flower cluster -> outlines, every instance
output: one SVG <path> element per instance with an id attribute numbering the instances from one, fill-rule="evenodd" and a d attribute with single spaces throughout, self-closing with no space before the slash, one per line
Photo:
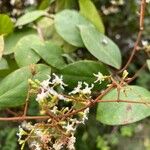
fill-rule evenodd
<path id="1" fill-rule="evenodd" d="M 90 102 L 92 90 L 94 88 L 94 84 L 89 85 L 88 83 L 79 81 L 76 87 L 71 91 L 67 93 L 64 88 L 68 86 L 63 82 L 63 76 L 59 76 L 53 73 L 52 76 L 48 76 L 48 79 L 41 82 L 37 80 L 33 81 L 29 80 L 30 86 L 31 84 L 32 90 L 36 95 L 36 100 L 39 105 L 39 111 L 41 115 L 49 116 L 49 119 L 42 122 L 38 122 L 32 125 L 31 123 L 23 122 L 21 126 L 19 126 L 19 131 L 17 134 L 19 138 L 18 141 L 22 146 L 22 150 L 27 141 L 31 149 L 40 150 L 48 149 L 49 150 L 60 150 L 64 148 L 64 147 L 69 150 L 75 150 L 74 144 L 76 140 L 75 136 L 75 132 L 79 124 L 85 124 L 85 122 L 88 118 L 89 108 L 85 106 L 87 106 Z M 93 74 L 96 78 L 96 82 L 100 83 L 106 79 L 106 76 L 104 76 L 99 71 L 98 74 Z"/>

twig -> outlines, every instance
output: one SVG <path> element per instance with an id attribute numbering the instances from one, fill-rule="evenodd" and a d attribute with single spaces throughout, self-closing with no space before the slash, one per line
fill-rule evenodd
<path id="1" fill-rule="evenodd" d="M 144 18 L 145 12 L 146 0 L 141 0 L 140 11 L 139 27 L 139 30 L 138 35 L 136 41 L 134 45 L 134 47 L 128 60 L 124 67 L 117 73 L 122 73 L 123 71 L 127 69 L 133 58 L 135 54 L 139 43 L 141 39 L 142 33 L 144 29 Z"/>
<path id="2" fill-rule="evenodd" d="M 134 74 L 134 76 L 127 81 L 128 84 L 134 80 L 136 77 L 137 79 L 137 77 L 142 70 L 146 67 L 146 63 L 144 63 L 140 69 Z"/>
<path id="3" fill-rule="evenodd" d="M 7 112 L 12 115 L 17 116 L 19 115 L 15 112 L 9 109 L 6 109 Z"/>
<path id="4" fill-rule="evenodd" d="M 17 121 L 30 120 L 40 120 L 43 119 L 41 120 L 45 119 L 43 120 L 48 119 L 51 117 L 49 116 L 21 116 L 19 117 L 5 117 L 7 118 L 2 117 L 1 116 L 0 121 Z"/>
<path id="5" fill-rule="evenodd" d="M 114 87 L 113 83 L 112 85 L 108 87 L 108 88 L 104 90 L 105 91 L 101 93 L 95 100 L 91 100 L 91 102 L 89 102 L 86 106 L 82 108 L 71 112 L 72 113 L 68 113 L 61 115 L 59 115 L 58 118 L 62 119 L 66 119 L 68 117 L 76 114 L 83 111 L 87 108 L 91 107 L 97 103 L 98 100 L 99 102 L 99 98 L 100 99 Z"/>
<path id="6" fill-rule="evenodd" d="M 30 88 L 31 88 L 29 83 L 28 90 L 27 97 L 26 97 L 24 111 L 23 116 L 26 116 L 28 108 L 29 101 L 30 95 Z"/>

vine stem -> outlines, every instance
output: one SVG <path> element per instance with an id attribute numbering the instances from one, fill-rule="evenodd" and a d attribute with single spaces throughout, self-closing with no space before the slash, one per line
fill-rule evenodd
<path id="1" fill-rule="evenodd" d="M 63 115 L 55 116 L 56 117 L 58 118 L 56 119 L 62 119 L 63 117 L 63 119 L 76 114 L 79 112 L 80 112 L 86 109 L 87 108 L 91 107 L 92 106 L 100 99 L 108 92 L 112 89 L 114 85 L 112 84 L 111 86 L 104 90 L 104 92 L 100 94 L 97 98 L 89 103 L 84 107 L 75 111 L 73 111 Z M 15 117 L 11 117 L 3 118 L 5 117 L 0 117 L 0 121 L 16 121 L 29 120 L 33 120 L 46 119 L 50 119 L 51 117 L 48 113 L 48 116 L 25 116 Z M 51 118 L 54 119 L 54 116 Z"/>
<path id="2" fill-rule="evenodd" d="M 61 120 L 61 118 L 64 119 L 70 116 L 77 114 L 79 112 L 81 112 L 88 108 L 89 108 L 96 104 L 99 100 L 100 99 L 111 90 L 114 86 L 114 84 L 113 84 L 110 86 L 101 93 L 95 100 L 91 100 L 86 106 L 82 108 L 71 112 L 63 115 L 58 116 Z"/>
<path id="3" fill-rule="evenodd" d="M 143 101 L 131 100 L 133 101 L 129 100 L 97 100 L 95 101 L 93 102 L 95 103 L 90 103 L 84 107 L 82 108 L 67 114 L 56 116 L 54 117 L 57 117 L 59 119 L 64 119 L 73 115 L 77 114 L 77 113 L 82 111 L 85 110 L 85 109 L 90 107 L 94 105 L 92 104 L 99 103 L 113 103 L 111 102 L 115 103 L 114 102 L 118 104 L 121 103 L 126 103 L 137 104 L 141 104 L 146 105 L 150 104 L 150 102 L 148 101 Z M 50 118 L 50 116 L 24 116 L 26 117 L 20 116 L 22 117 L 16 117 L 4 118 L 0 118 L 0 121 L 16 121 L 31 120 L 45 120 Z"/>
<path id="4" fill-rule="evenodd" d="M 7 118 L 3 117 L 0 117 L 0 121 L 17 121 L 30 120 L 41 120 L 45 119 L 43 120 L 48 119 L 51 117 L 49 116 L 21 116 L 19 117 L 5 117 Z"/>
<path id="5" fill-rule="evenodd" d="M 121 73 L 128 68 L 129 65 L 133 59 L 134 56 L 137 50 L 138 45 L 141 39 L 142 34 L 144 29 L 144 20 L 145 12 L 146 0 L 141 0 L 140 11 L 139 27 L 139 30 L 137 38 L 132 51 L 130 56 L 126 64 L 125 65 L 118 73 Z"/>
<path id="6" fill-rule="evenodd" d="M 137 79 L 137 77 L 142 70 L 146 67 L 146 63 L 144 63 L 140 69 L 131 77 L 133 78 L 130 78 L 127 82 L 128 84 L 134 80 L 136 77 Z"/>
<path id="7" fill-rule="evenodd" d="M 31 89 L 30 85 L 31 84 L 29 84 L 27 96 L 25 102 L 24 110 L 23 114 L 24 118 L 27 114 L 29 101 L 30 95 L 30 87 Z"/>

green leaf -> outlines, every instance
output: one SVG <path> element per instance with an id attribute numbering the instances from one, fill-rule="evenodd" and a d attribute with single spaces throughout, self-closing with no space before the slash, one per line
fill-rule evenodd
<path id="1" fill-rule="evenodd" d="M 41 43 L 41 41 L 39 37 L 35 35 L 28 35 L 26 36 L 25 36 L 18 41 L 17 43 L 14 51 L 15 55 L 15 59 L 17 63 L 20 67 L 35 63 L 36 63 L 40 60 L 40 56 L 32 49 L 32 46 L 38 44 L 36 43 Z"/>
<path id="2" fill-rule="evenodd" d="M 148 69 L 150 70 L 150 59 L 147 60 Z"/>
<path id="3" fill-rule="evenodd" d="M 105 75 L 109 74 L 108 73 L 108 71 L 107 71 L 105 66 L 98 62 L 88 60 L 84 60 L 82 61 L 78 61 L 74 63 L 72 63 L 66 66 L 59 71 L 59 73 L 63 75 L 64 79 L 64 82 L 69 85 L 69 88 L 73 88 L 77 85 L 78 81 L 84 81 L 90 84 L 91 84 L 92 82 L 93 84 L 96 79 L 94 75 L 93 74 L 93 73 L 97 73 L 100 72 Z M 105 81 L 103 85 L 102 83 L 102 86 L 98 87 L 99 88 L 103 87 L 105 85 Z"/>
<path id="4" fill-rule="evenodd" d="M 58 0 L 60 1 L 56 1 L 56 12 L 58 12 L 65 9 L 72 9 L 76 7 L 77 1 L 75 0 Z"/>
<path id="5" fill-rule="evenodd" d="M 94 24 L 99 31 L 99 32 L 104 33 L 105 31 L 103 23 L 101 18 L 100 15 L 99 15 L 97 10 L 95 6 L 91 0 L 79 0 L 80 9 L 80 13 L 90 21 Z"/>
<path id="6" fill-rule="evenodd" d="M 0 14 L 0 35 L 4 34 L 8 34 L 12 32 L 14 28 L 14 25 L 9 16 L 8 16 L 4 14 Z"/>
<path id="7" fill-rule="evenodd" d="M 19 18 L 16 23 L 16 26 L 22 26 L 30 23 L 33 22 L 39 18 L 45 15 L 47 13 L 44 11 L 40 10 L 36 10 L 34 11 L 28 12 Z"/>
<path id="8" fill-rule="evenodd" d="M 0 70 L 0 81 L 4 78 L 9 74 L 17 69 L 18 69 L 18 65 L 17 65 L 15 60 L 11 57 L 5 57 L 4 59 L 6 60 L 2 62 L 2 68 L 4 68 L 6 69 Z M 6 68 L 4 67 L 7 67 L 7 63 L 9 67 L 8 69 Z"/>
<path id="9" fill-rule="evenodd" d="M 42 32 L 42 36 L 45 40 L 50 39 L 51 39 L 52 35 L 54 31 L 54 19 L 46 17 L 43 17 L 40 19 L 39 20 L 37 23 L 37 28 L 39 28 Z"/>
<path id="10" fill-rule="evenodd" d="M 61 12 L 57 14 L 56 13 L 55 19 L 54 21 L 56 30 L 61 37 L 66 41 L 71 44 L 78 47 L 84 47 L 84 45 L 82 41 L 80 33 L 78 29 L 78 25 L 90 25 L 90 23 L 82 16 L 76 11 L 72 10 L 65 10 Z"/>
<path id="11" fill-rule="evenodd" d="M 1 59 L 3 54 L 4 48 L 4 39 L 3 35 L 0 35 L 0 61 Z"/>
<path id="12" fill-rule="evenodd" d="M 32 48 L 46 63 L 58 69 L 59 69 L 65 66 L 65 64 L 64 60 L 62 56 L 63 52 L 63 49 L 62 49 L 58 46 L 54 44 L 51 42 L 46 42 L 42 44 L 39 44 L 41 43 L 33 45 Z"/>
<path id="13" fill-rule="evenodd" d="M 64 52 L 67 53 L 71 53 L 77 49 L 78 48 L 74 46 L 65 41 L 63 38 L 58 35 L 58 33 L 54 32 L 51 40 L 53 43 L 63 48 Z"/>
<path id="14" fill-rule="evenodd" d="M 27 29 L 23 30 L 21 30 L 14 32 L 8 36 L 6 38 L 5 36 L 4 42 L 5 40 L 4 44 L 5 42 L 4 55 L 8 55 L 14 52 L 14 49 L 18 41 L 23 37 L 27 35 L 36 33 L 35 30 Z"/>
<path id="15" fill-rule="evenodd" d="M 89 52 L 99 60 L 104 63 L 114 67 L 118 69 L 120 68 L 121 64 L 121 54 L 119 49 L 117 45 L 110 39 L 106 36 L 101 33 L 93 27 L 89 26 L 79 26 L 80 31 L 82 38 L 83 41 L 85 45 Z"/>
<path id="16" fill-rule="evenodd" d="M 42 0 L 38 8 L 39 10 L 43 10 L 47 8 L 51 2 L 51 0 Z"/>
<path id="17" fill-rule="evenodd" d="M 6 59 L 2 58 L 1 57 L 0 64 L 0 70 L 10 69 L 9 68 L 9 67 Z"/>
<path id="18" fill-rule="evenodd" d="M 109 100 L 113 100 L 116 101 L 117 99 L 118 93 L 116 89 L 114 89 L 102 98 L 104 99 L 102 100 L 106 101 L 106 102 L 102 102 L 98 104 L 97 113 L 97 120 L 105 124 L 112 125 L 116 125 L 127 124 L 135 122 L 145 118 L 150 115 L 150 110 L 149 106 L 145 104 L 141 104 L 124 102 L 107 102 Z M 141 87 L 137 86 L 125 86 L 127 87 L 122 87 L 120 93 L 120 100 L 133 101 L 142 102 L 142 101 L 146 102 L 150 102 L 150 92 L 147 90 Z"/>
<path id="19" fill-rule="evenodd" d="M 37 79 L 41 81 L 47 78 L 47 75 L 49 75 L 51 70 L 48 66 L 42 64 L 38 64 L 38 65 L 31 66 L 27 66 L 19 69 L 13 72 L 3 79 L 0 83 L 0 108 L 6 108 L 19 106 L 24 104 L 25 102 L 28 86 L 28 79 L 32 78 L 33 77 L 33 79 Z M 33 73 L 35 70 L 35 74 L 33 76 Z"/>

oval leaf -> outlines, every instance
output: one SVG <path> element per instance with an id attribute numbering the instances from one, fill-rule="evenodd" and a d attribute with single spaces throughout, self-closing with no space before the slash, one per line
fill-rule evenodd
<path id="1" fill-rule="evenodd" d="M 56 13 L 54 24 L 55 22 L 55 27 L 59 35 L 65 40 L 69 43 L 75 46 L 80 47 L 84 47 L 84 45 L 81 38 L 80 33 L 77 26 L 80 25 L 89 25 L 90 23 L 76 11 L 70 10 L 65 10 L 61 12 L 57 14 Z"/>
<path id="2" fill-rule="evenodd" d="M 15 32 L 14 32 L 8 36 L 6 38 L 5 36 L 4 42 L 5 40 L 4 44 L 5 42 L 4 55 L 8 55 L 14 52 L 14 49 L 18 41 L 23 37 L 30 34 L 34 34 L 35 32 L 35 30 L 27 29 L 23 30 L 19 30 Z"/>
<path id="3" fill-rule="evenodd" d="M 42 16 L 43 16 L 47 13 L 46 12 L 41 10 L 38 10 L 34 11 L 28 12 L 19 18 L 16 23 L 16 26 L 22 26 L 30 23 L 36 20 Z"/>
<path id="4" fill-rule="evenodd" d="M 102 100 L 107 101 L 105 102 L 101 102 L 98 104 L 97 113 L 97 120 L 105 124 L 112 125 L 116 125 L 127 124 L 135 122 L 140 120 L 150 115 L 150 108 L 149 106 L 145 104 L 141 104 L 124 102 L 107 102 L 108 100 L 117 100 L 117 98 L 118 94 L 116 89 L 115 89 L 111 91 L 108 94 L 102 98 L 104 99 Z M 137 86 L 125 86 L 127 87 L 123 87 L 120 92 L 120 100 L 133 101 L 142 102 L 142 101 L 146 102 L 150 102 L 150 92 L 147 90 L 141 87 Z"/>
<path id="5" fill-rule="evenodd" d="M 0 14 L 0 35 L 4 34 L 8 34 L 12 32 L 14 28 L 14 25 L 9 16 L 8 16 L 4 14 Z"/>
<path id="6" fill-rule="evenodd" d="M 80 61 L 73 63 L 72 63 L 68 65 L 59 71 L 60 73 L 61 74 L 62 74 L 64 78 L 64 82 L 69 85 L 70 88 L 74 88 L 77 85 L 78 81 L 84 81 L 90 84 L 91 84 L 92 82 L 93 84 L 96 79 L 94 75 L 92 74 L 95 73 L 97 74 L 99 71 L 103 74 L 107 75 L 108 73 L 108 71 L 107 71 L 105 66 L 98 62 L 86 60 L 82 60 L 84 61 Z M 104 84 L 101 85 L 104 86 Z"/>
<path id="7" fill-rule="evenodd" d="M 94 24 L 99 31 L 99 32 L 104 33 L 105 31 L 103 23 L 101 18 L 100 15 L 99 15 L 97 10 L 95 6 L 91 0 L 79 0 L 80 9 L 80 13 L 90 21 Z"/>
<path id="8" fill-rule="evenodd" d="M 38 54 L 39 54 L 44 61 L 50 65 L 58 69 L 59 69 L 65 66 L 65 64 L 64 60 L 62 56 L 63 52 L 63 49 L 62 49 L 58 46 L 50 42 L 46 42 L 42 44 L 39 44 L 41 43 L 32 46 L 32 49 Z"/>
<path id="9" fill-rule="evenodd" d="M 14 50 L 15 55 L 15 59 L 17 63 L 20 67 L 35 63 L 37 63 L 40 59 L 40 57 L 32 48 L 33 45 L 37 45 L 36 44 L 41 42 L 39 37 L 35 35 L 29 35 L 27 36 L 26 36 L 20 39 L 16 45 L 15 49 Z"/>
<path id="10" fill-rule="evenodd" d="M 85 45 L 89 52 L 99 60 L 104 63 L 114 67 L 118 69 L 120 68 L 121 64 L 121 54 L 119 49 L 117 45 L 111 40 L 106 36 L 101 33 L 93 27 L 89 26 L 79 26 L 81 34 L 82 39 Z"/>
<path id="11" fill-rule="evenodd" d="M 42 64 L 38 64 L 40 65 L 29 66 L 21 68 L 17 70 L 10 74 L 6 77 L 0 82 L 0 108 L 16 107 L 17 106 L 23 105 L 25 102 L 28 86 L 28 80 L 29 78 L 38 79 L 42 81 L 43 80 L 47 78 L 47 75 L 49 75 L 51 70 L 48 66 Z M 33 75 L 32 73 L 34 70 L 35 74 Z"/>

